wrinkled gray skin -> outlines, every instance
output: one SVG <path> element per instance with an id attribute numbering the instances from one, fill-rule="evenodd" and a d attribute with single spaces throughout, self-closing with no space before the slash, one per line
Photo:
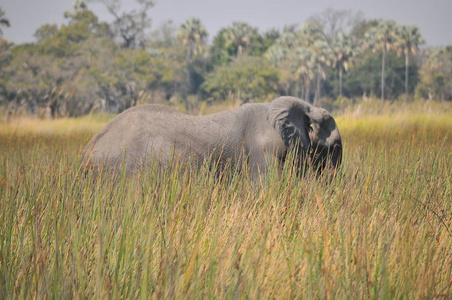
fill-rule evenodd
<path id="1" fill-rule="evenodd" d="M 317 169 L 322 170 L 328 165 L 335 168 L 340 165 L 342 156 L 342 147 L 340 134 L 334 120 L 326 110 L 315 107 L 299 99 L 292 97 L 280 97 L 267 104 L 246 104 L 238 108 L 214 114 L 202 116 L 194 116 L 183 114 L 165 106 L 157 105 L 143 105 L 130 108 L 117 116 L 93 137 L 82 152 L 82 159 L 90 166 L 104 165 L 110 169 L 121 167 L 123 162 L 128 173 L 132 173 L 153 161 L 162 166 L 168 166 L 176 158 L 199 163 L 209 161 L 220 170 L 228 163 L 233 162 L 240 166 L 245 159 L 253 176 L 264 174 L 273 163 L 282 166 L 288 152 L 292 150 L 300 157 L 300 171 L 306 161 L 311 161 Z"/>

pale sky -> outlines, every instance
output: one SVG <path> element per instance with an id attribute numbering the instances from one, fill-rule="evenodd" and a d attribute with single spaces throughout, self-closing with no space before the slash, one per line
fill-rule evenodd
<path id="1" fill-rule="evenodd" d="M 231 25 L 233 21 L 244 21 L 257 28 L 262 32 L 272 28 L 282 29 L 284 25 L 295 24 L 302 24 L 311 16 L 322 12 L 327 8 L 363 11 L 365 19 L 392 19 L 402 25 L 417 25 L 428 46 L 439 46 L 452 45 L 452 0 L 315 0 L 311 1 L 301 0 L 155 0 L 156 5 L 151 9 L 149 14 L 153 21 L 151 30 L 157 28 L 159 24 L 166 20 L 171 19 L 179 26 L 187 17 L 199 17 L 210 34 L 210 41 L 217 34 L 220 29 Z M 4 38 L 17 44 L 34 41 L 33 34 L 43 24 L 61 24 L 65 22 L 63 15 L 65 11 L 72 10 L 74 0 L 1 0 L 0 4 L 11 24 L 11 28 L 2 28 Z M 96 13 L 102 21 L 110 20 L 108 13 L 102 5 L 97 3 L 89 3 L 88 7 Z M 135 5 L 135 0 L 122 0 L 122 8 L 126 12 Z"/>

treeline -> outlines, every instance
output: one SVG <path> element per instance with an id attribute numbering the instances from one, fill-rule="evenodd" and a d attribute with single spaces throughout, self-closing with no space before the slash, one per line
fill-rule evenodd
<path id="1" fill-rule="evenodd" d="M 366 20 L 360 14 L 349 11 L 329 10 L 313 16 L 304 25 L 289 25 L 281 30 L 274 29 L 262 33 L 245 22 L 235 22 L 219 31 L 208 44 L 208 32 L 198 18 L 189 18 L 179 27 L 169 20 L 153 30 L 149 16 L 154 2 L 149 0 L 139 0 L 140 7 L 132 11 L 122 11 L 119 0 L 101 0 L 115 20 L 111 23 L 101 22 L 82 0 L 76 0 L 73 11 L 65 13 L 67 21 L 64 25 L 45 24 L 36 30 L 34 43 L 15 45 L 0 38 L 0 105 L 9 113 L 24 112 L 55 117 L 76 116 L 98 111 L 117 113 L 131 106 L 146 103 L 170 103 L 188 111 L 196 109 L 202 103 L 238 99 L 243 102 L 262 101 L 281 95 L 293 95 L 314 103 L 333 103 L 339 98 L 379 97 L 383 101 L 401 98 L 406 101 L 416 98 L 440 100 L 452 100 L 452 46 L 419 51 L 419 46 L 425 42 L 416 26 L 401 26 L 390 20 Z M 0 25 L 9 26 L 8 18 L 0 8 Z"/>

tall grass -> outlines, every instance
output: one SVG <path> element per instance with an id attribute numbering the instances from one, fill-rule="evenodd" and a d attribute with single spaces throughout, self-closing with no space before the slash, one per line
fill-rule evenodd
<path id="1" fill-rule="evenodd" d="M 274 171 L 261 183 L 251 181 L 243 174 L 218 182 L 207 170 L 201 169 L 195 177 L 192 173 L 150 171 L 131 177 L 101 176 L 96 180 L 80 171 L 79 156 L 84 145 L 100 126 L 99 120 L 72 120 L 16 125 L 0 124 L 0 298 L 215 298 L 415 298 L 452 298 L 452 292 L 452 114 L 431 114 L 427 112 L 384 115 L 346 115 L 336 118 L 343 138 L 344 152 L 343 166 L 339 175 L 333 178 L 310 176 L 294 177 L 289 167 L 279 174 Z M 64 130 L 52 129 L 59 123 Z"/>

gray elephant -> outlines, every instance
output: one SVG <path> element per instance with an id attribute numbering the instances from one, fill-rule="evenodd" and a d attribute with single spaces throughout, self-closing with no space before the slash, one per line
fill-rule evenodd
<path id="1" fill-rule="evenodd" d="M 293 97 L 280 97 L 267 104 L 246 104 L 234 109 L 214 114 L 202 116 L 192 116 L 178 112 L 168 107 L 159 105 L 143 105 L 130 108 L 117 116 L 94 136 L 82 152 L 82 159 L 90 166 L 103 165 L 111 170 L 125 165 L 127 173 L 132 173 L 152 163 L 165 167 L 173 163 L 176 158 L 200 164 L 208 161 L 219 170 L 233 164 L 240 168 L 246 160 L 252 176 L 264 174 L 270 166 L 277 164 L 280 168 L 291 150 L 299 157 L 297 167 L 301 170 L 306 163 L 310 162 L 321 172 L 327 165 L 335 168 L 339 167 L 342 157 L 342 145 L 339 131 L 332 116 L 325 110 Z"/>

